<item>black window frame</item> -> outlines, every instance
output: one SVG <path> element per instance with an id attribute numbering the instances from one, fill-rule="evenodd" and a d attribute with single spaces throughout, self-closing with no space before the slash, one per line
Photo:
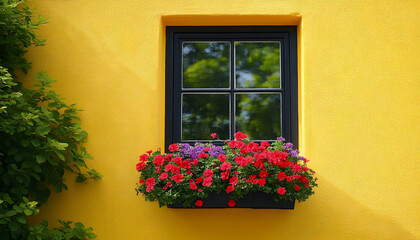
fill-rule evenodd
<path id="1" fill-rule="evenodd" d="M 297 26 L 231 26 L 227 27 L 211 26 L 202 27 L 188 26 L 168 26 L 166 29 L 166 56 L 165 79 L 165 150 L 171 143 L 191 143 L 196 141 L 181 141 L 181 93 L 190 91 L 199 92 L 201 90 L 188 90 L 182 89 L 181 85 L 182 77 L 179 75 L 182 70 L 182 54 L 181 50 L 183 41 L 231 41 L 281 41 L 281 84 L 282 102 L 282 117 L 281 121 L 282 135 L 288 141 L 292 143 L 298 149 L 298 78 L 297 45 Z M 268 90 L 260 89 L 257 91 L 250 89 L 231 89 L 227 90 L 218 90 L 215 92 L 273 92 L 273 89 Z M 216 144 L 223 144 L 223 141 L 212 141 Z M 206 89 L 202 92 L 213 92 L 210 90 Z M 196 140 L 202 142 L 207 142 L 209 141 Z"/>

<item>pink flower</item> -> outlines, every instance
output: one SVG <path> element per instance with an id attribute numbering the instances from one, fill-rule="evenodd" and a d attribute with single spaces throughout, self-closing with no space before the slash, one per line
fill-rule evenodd
<path id="1" fill-rule="evenodd" d="M 215 139 L 217 135 L 216 133 L 212 133 L 211 136 L 214 140 Z"/>

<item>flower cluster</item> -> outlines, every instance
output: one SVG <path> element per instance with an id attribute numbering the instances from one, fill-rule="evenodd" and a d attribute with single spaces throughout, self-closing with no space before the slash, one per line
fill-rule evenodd
<path id="1" fill-rule="evenodd" d="M 307 167 L 307 159 L 299 155 L 299 151 L 293 148 L 293 144 L 285 142 L 284 138 L 280 137 L 271 144 L 264 140 L 259 144 L 249 140 L 246 134 L 237 131 L 234 140 L 226 141 L 224 147 L 216 146 L 211 143 L 197 143 L 193 146 L 186 144 L 170 144 L 169 153 L 165 154 L 158 151 L 149 151 L 141 156 L 136 166 L 137 171 L 141 173 L 140 179 L 137 189 L 137 194 L 142 193 L 148 201 L 158 201 L 161 206 L 178 203 L 182 203 L 186 206 L 193 204 L 198 207 L 202 206 L 203 202 L 210 192 L 218 192 L 225 191 L 232 198 L 226 203 L 230 207 L 235 207 L 235 201 L 241 198 L 248 193 L 260 191 L 271 194 L 274 200 L 294 200 L 303 201 L 313 194 L 313 187 L 317 186 L 315 172 Z M 216 133 L 210 134 L 215 139 Z"/>

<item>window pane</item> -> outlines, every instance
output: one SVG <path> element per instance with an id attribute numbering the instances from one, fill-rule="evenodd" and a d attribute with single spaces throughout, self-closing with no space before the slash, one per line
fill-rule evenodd
<path id="1" fill-rule="evenodd" d="M 249 135 L 250 139 L 255 140 L 275 140 L 277 136 L 281 136 L 281 94 L 273 94 L 235 94 L 236 102 L 236 115 L 235 124 L 236 128 L 235 131 L 240 131 Z"/>
<path id="2" fill-rule="evenodd" d="M 210 140 L 211 138 L 210 133 L 217 133 L 220 139 L 229 139 L 229 124 L 230 120 L 229 115 L 230 108 L 229 99 L 229 94 L 182 94 L 182 140 Z"/>
<path id="3" fill-rule="evenodd" d="M 280 73 L 280 41 L 276 42 L 235 42 L 236 86 L 238 88 L 281 88 Z"/>
<path id="4" fill-rule="evenodd" d="M 183 64 L 183 88 L 229 88 L 230 72 L 230 65 L 229 61 L 230 55 L 230 43 L 228 42 L 184 42 L 182 46 Z"/>

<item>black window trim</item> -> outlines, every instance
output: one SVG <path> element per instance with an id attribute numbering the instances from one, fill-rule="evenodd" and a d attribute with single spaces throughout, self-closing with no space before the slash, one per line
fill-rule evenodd
<path id="1" fill-rule="evenodd" d="M 222 26 L 207 26 L 203 27 L 189 26 L 168 26 L 166 29 L 166 51 L 165 84 L 165 150 L 171 143 L 181 142 L 180 135 L 178 139 L 174 132 L 181 124 L 181 119 L 174 118 L 176 108 L 179 112 L 181 106 L 180 97 L 176 97 L 175 93 L 180 94 L 184 92 L 211 92 L 216 90 L 208 89 L 199 89 L 189 90 L 180 88 L 181 84 L 176 84 L 175 79 L 175 69 L 181 70 L 181 62 L 176 60 L 174 56 L 180 56 L 180 47 L 174 47 L 184 41 L 203 41 L 207 40 L 222 41 L 251 41 L 278 40 L 283 41 L 281 52 L 282 52 L 281 71 L 281 89 L 258 89 L 258 92 L 280 92 L 285 96 L 282 96 L 282 135 L 298 149 L 298 91 L 297 30 L 297 26 Z M 256 89 L 235 89 L 235 92 L 255 92 Z M 232 92 L 231 88 L 224 90 L 217 90 L 217 92 Z M 182 142 L 192 143 L 196 141 L 183 141 Z"/>

